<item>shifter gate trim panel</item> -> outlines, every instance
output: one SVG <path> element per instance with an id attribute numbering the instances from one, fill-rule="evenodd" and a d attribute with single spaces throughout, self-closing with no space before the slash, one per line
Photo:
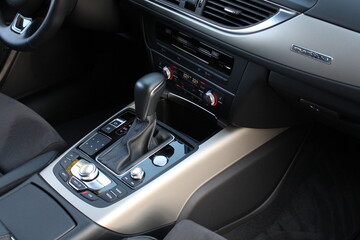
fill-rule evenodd
<path id="1" fill-rule="evenodd" d="M 160 150 L 175 140 L 175 137 L 171 134 L 170 133 L 170 138 L 166 140 L 154 149 L 152 150 L 148 153 L 141 157 L 128 167 L 120 174 L 118 174 L 113 171 L 104 164 L 97 158 L 101 155 L 98 155 L 95 159 L 95 160 L 110 172 L 114 175 L 120 179 L 125 175 L 133 168 L 137 166 L 141 163 Z M 110 152 L 113 147 L 114 146 L 110 146 L 109 148 L 104 151 L 104 153 Z"/>
<path id="2" fill-rule="evenodd" d="M 99 208 L 93 206 L 81 200 L 65 187 L 54 174 L 52 170 L 57 163 L 68 152 L 66 152 L 41 172 L 40 174 L 49 185 L 53 188 L 64 198 L 85 215 L 99 225 L 116 232 L 124 234 L 137 234 L 176 221 L 182 209 L 188 200 L 195 191 L 208 181 L 265 143 L 283 132 L 286 128 L 276 129 L 260 129 L 236 128 L 231 126 L 222 130 L 200 145 L 197 151 L 170 169 L 130 195 L 107 207 Z"/>

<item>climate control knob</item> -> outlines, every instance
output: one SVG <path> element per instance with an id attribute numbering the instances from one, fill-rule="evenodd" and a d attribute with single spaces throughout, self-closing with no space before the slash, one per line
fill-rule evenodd
<path id="1" fill-rule="evenodd" d="M 216 106 L 218 104 L 218 100 L 216 94 L 214 93 L 210 90 L 206 92 L 203 96 L 204 101 L 211 106 Z"/>
<path id="2" fill-rule="evenodd" d="M 173 78 L 173 71 L 171 67 L 165 66 L 162 70 L 165 76 L 168 80 L 172 80 Z"/>

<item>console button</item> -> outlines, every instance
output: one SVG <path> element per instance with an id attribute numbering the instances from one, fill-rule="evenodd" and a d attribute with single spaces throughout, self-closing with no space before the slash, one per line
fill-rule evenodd
<path id="1" fill-rule="evenodd" d="M 110 138 L 103 135 L 104 134 L 97 133 L 96 134 L 82 144 L 81 144 L 79 148 L 90 156 L 93 155 L 108 144 L 111 140 Z"/>
<path id="2" fill-rule="evenodd" d="M 125 121 L 121 119 L 116 119 L 114 120 L 109 124 L 115 127 L 116 128 L 117 128 L 122 125 Z"/>
<path id="3" fill-rule="evenodd" d="M 86 190 L 87 188 L 80 180 L 73 176 L 74 177 L 71 177 L 69 182 L 70 186 L 72 186 L 75 190 L 80 191 Z"/>
<path id="4" fill-rule="evenodd" d="M 123 197 L 126 193 L 126 191 L 122 188 L 118 186 L 116 187 L 112 189 L 111 188 L 111 192 L 115 193 L 119 199 Z"/>
<path id="5" fill-rule="evenodd" d="M 63 180 L 64 181 L 66 182 L 68 180 L 69 176 L 69 174 L 64 170 L 60 170 L 59 175 Z"/>
<path id="6" fill-rule="evenodd" d="M 72 161 L 65 157 L 63 157 L 60 161 L 61 166 L 65 169 L 72 163 Z"/>
<path id="7" fill-rule="evenodd" d="M 74 152 L 70 152 L 66 154 L 65 157 L 69 159 L 71 161 L 73 161 L 79 157 L 79 154 L 78 154 Z"/>
<path id="8" fill-rule="evenodd" d="M 130 173 L 129 173 L 123 177 L 122 180 L 126 183 L 132 187 L 134 187 L 138 186 L 141 182 L 140 180 L 135 180 L 130 177 Z"/>
<path id="9" fill-rule="evenodd" d="M 91 201 L 94 201 L 98 199 L 98 197 L 93 193 L 89 191 L 83 191 L 85 192 L 81 192 L 81 195 L 85 198 Z"/>
<path id="10" fill-rule="evenodd" d="M 101 128 L 102 131 L 108 134 L 112 132 L 116 129 L 113 125 L 109 124 L 108 124 Z"/>
<path id="11" fill-rule="evenodd" d="M 117 134 L 120 136 L 127 134 L 128 130 L 130 129 L 132 124 L 130 124 L 128 125 L 123 127 L 117 130 L 116 133 Z"/>
<path id="12" fill-rule="evenodd" d="M 99 197 L 108 202 L 112 202 L 116 200 L 117 200 L 117 196 L 112 192 L 111 191 L 107 191 L 99 195 Z"/>
<path id="13" fill-rule="evenodd" d="M 161 167 L 165 166 L 168 162 L 168 158 L 162 155 L 157 155 L 159 156 L 155 156 L 153 160 L 153 164 L 156 166 Z"/>

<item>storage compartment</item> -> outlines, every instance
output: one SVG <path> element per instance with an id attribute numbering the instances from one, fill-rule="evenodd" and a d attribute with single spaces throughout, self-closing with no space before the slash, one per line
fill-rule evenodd
<path id="1" fill-rule="evenodd" d="M 291 78 L 275 72 L 271 72 L 269 79 L 269 84 L 289 103 L 297 109 L 301 109 L 304 116 L 309 117 L 308 119 L 318 121 L 327 125 L 338 129 L 349 134 L 360 137 L 360 114 L 359 110 L 360 106 L 360 100 L 359 98 L 360 88 L 335 82 L 323 80 L 324 81 L 309 81 L 309 79 L 299 79 Z"/>
<path id="2" fill-rule="evenodd" d="M 14 191 L 0 199 L 0 208 L 1 210 L 0 219 L 13 235 L 17 239 L 33 239 L 42 240 L 57 239 L 63 236 L 75 227 L 76 225 L 74 221 L 62 207 L 52 198 L 38 187 L 32 184 L 28 184 L 16 191 Z"/>
<path id="3" fill-rule="evenodd" d="M 160 121 L 179 131 L 195 140 L 200 142 L 204 141 L 222 129 L 217 124 L 217 119 L 213 115 L 202 109 L 188 102 L 178 98 L 174 98 L 168 99 L 163 99 L 158 103 L 157 112 L 157 116 Z"/>

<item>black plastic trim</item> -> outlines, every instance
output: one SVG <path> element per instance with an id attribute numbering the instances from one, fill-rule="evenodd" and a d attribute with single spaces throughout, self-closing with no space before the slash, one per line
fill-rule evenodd
<path id="1" fill-rule="evenodd" d="M 290 129 L 268 142 L 233 165 L 221 173 L 197 190 L 188 201 L 180 215 L 179 219 L 190 219 L 212 230 L 218 229 L 250 213 L 263 203 L 269 197 L 280 182 L 295 156 L 299 147 L 303 141 L 307 131 L 307 127 L 299 127 Z M 211 209 L 211 214 L 208 210 Z"/>

